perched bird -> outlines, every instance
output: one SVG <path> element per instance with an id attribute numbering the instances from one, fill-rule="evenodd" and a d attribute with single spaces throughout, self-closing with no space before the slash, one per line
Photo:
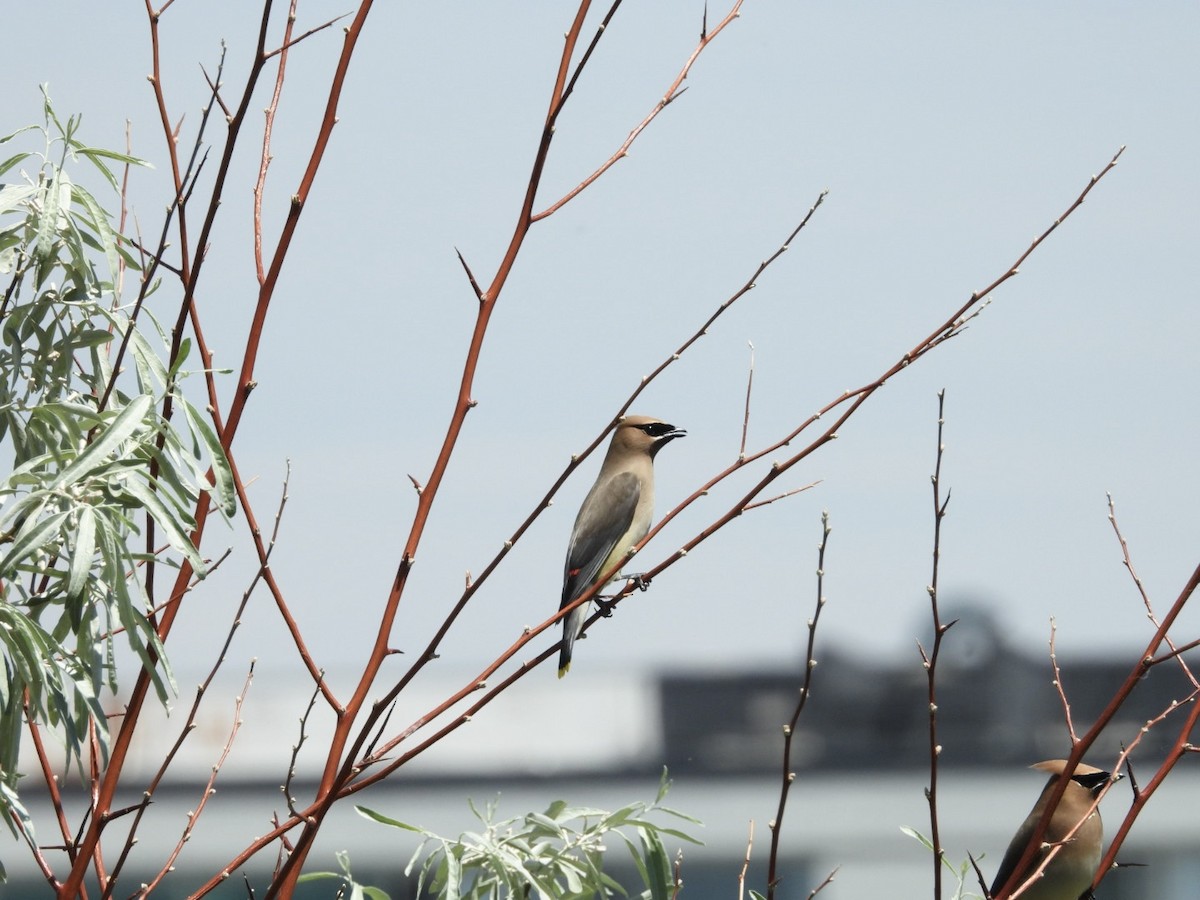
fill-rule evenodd
<path id="1" fill-rule="evenodd" d="M 1038 880 L 1021 895 L 1021 900 L 1077 900 L 1089 889 L 1100 862 L 1102 847 L 1102 824 L 1098 809 L 1092 812 L 1067 843 L 1061 846 Z M 1049 822 L 1042 843 L 1052 845 L 1062 842 L 1070 830 L 1080 822 L 1103 786 L 1111 779 L 1110 773 L 1084 764 L 1078 764 Z M 1008 881 L 1043 813 L 1054 784 L 1065 768 L 1067 760 L 1058 759 L 1040 762 L 1031 767 L 1047 772 L 1051 776 L 1034 807 L 1016 833 L 1009 845 L 990 890 L 993 895 Z M 1020 879 L 1022 883 L 1048 854 L 1049 848 L 1044 846 Z"/>
<path id="2" fill-rule="evenodd" d="M 596 481 L 585 498 L 577 515 L 567 551 L 560 610 L 572 602 L 626 558 L 628 551 L 648 533 L 653 511 L 653 460 L 658 451 L 671 440 L 685 436 L 686 432 L 654 418 L 642 416 L 626 416 L 618 424 Z M 558 672 L 559 679 L 569 671 L 573 646 L 591 607 L 590 601 L 574 609 L 563 619 L 564 633 Z"/>

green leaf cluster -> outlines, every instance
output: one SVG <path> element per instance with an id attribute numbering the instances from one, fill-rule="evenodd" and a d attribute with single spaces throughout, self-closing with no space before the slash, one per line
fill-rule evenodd
<path id="1" fill-rule="evenodd" d="M 643 886 L 638 895 L 645 900 L 670 900 L 675 891 L 673 867 L 663 838 L 672 838 L 694 844 L 701 843 L 683 831 L 660 823 L 655 819 L 698 824 L 696 819 L 662 805 L 670 786 L 665 770 L 655 799 L 652 803 L 635 802 L 614 811 L 568 805 L 565 801 L 555 801 L 543 812 L 496 821 L 497 803 L 490 803 L 481 811 L 471 802 L 470 808 L 482 827 L 451 839 L 360 806 L 357 811 L 376 822 L 420 835 L 422 839 L 406 868 L 406 875 L 418 874 L 418 896 L 427 889 L 441 900 L 492 900 L 538 896 L 539 900 L 564 900 L 629 895 L 629 891 L 606 873 L 604 866 L 610 843 L 626 847 Z M 344 877 L 329 873 L 315 873 L 305 878 Z"/>
<path id="2" fill-rule="evenodd" d="M 90 736 L 104 749 L 108 733 L 100 698 L 104 689 L 116 692 L 115 635 L 136 654 L 164 704 L 174 692 L 171 672 L 155 628 L 142 574 L 148 564 L 177 566 L 185 558 L 202 578 L 206 567 L 191 539 L 199 493 L 208 491 L 224 514 L 234 511 L 233 476 L 211 424 L 185 397 L 179 387 L 189 346 L 183 341 L 174 361 L 164 362 L 170 343 L 141 302 L 123 307 L 120 288 L 127 277 L 143 302 L 155 286 L 142 283 L 141 266 L 99 202 L 68 173 L 85 163 L 116 191 L 119 182 L 110 164 L 144 165 L 131 156 L 85 145 L 78 137 L 80 119 L 59 120 L 43 88 L 45 122 L 0 138 L 0 146 L 12 144 L 21 135 L 42 137 L 41 150 L 20 150 L 0 162 L 0 245 L 0 464 L 11 468 L 0 481 L 0 812 L 11 825 L 32 828 L 16 792 L 19 742 L 25 716 L 59 736 L 71 761 L 81 762 Z M 150 525 L 163 547 L 146 547 Z M 128 345 L 119 370 L 114 362 L 123 343 Z"/>

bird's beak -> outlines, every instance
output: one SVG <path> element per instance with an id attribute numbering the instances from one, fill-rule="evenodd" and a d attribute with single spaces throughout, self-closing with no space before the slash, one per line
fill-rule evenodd
<path id="1" fill-rule="evenodd" d="M 677 438 L 685 437 L 687 434 L 686 430 L 672 427 L 672 430 L 663 435 L 659 440 L 659 443 L 664 443 Z"/>

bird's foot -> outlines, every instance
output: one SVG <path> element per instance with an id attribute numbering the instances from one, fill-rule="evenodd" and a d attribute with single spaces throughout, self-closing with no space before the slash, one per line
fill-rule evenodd
<path id="1" fill-rule="evenodd" d="M 651 578 L 643 573 L 634 573 L 632 574 L 618 576 L 628 581 L 633 582 L 635 589 L 643 592 L 649 589 Z"/>
<path id="2" fill-rule="evenodd" d="M 607 598 L 599 595 L 593 599 L 599 613 L 604 617 L 611 617 L 616 604 L 616 597 L 611 597 Z"/>

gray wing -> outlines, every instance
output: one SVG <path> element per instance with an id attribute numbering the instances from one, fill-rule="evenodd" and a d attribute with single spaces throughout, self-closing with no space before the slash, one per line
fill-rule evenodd
<path id="1" fill-rule="evenodd" d="M 1030 821 L 1030 816 L 1025 821 L 1014 836 L 1006 851 L 990 889 L 990 893 L 995 893 L 1011 876 L 1028 843 L 1037 820 Z M 1034 860 L 1035 864 L 1039 861 L 1039 857 L 1035 855 Z"/>
<path id="2" fill-rule="evenodd" d="M 595 487 L 585 500 L 574 527 L 566 560 L 561 608 L 569 603 L 590 587 L 603 572 L 601 567 L 631 526 L 640 495 L 640 483 L 633 473 L 623 472 Z"/>

